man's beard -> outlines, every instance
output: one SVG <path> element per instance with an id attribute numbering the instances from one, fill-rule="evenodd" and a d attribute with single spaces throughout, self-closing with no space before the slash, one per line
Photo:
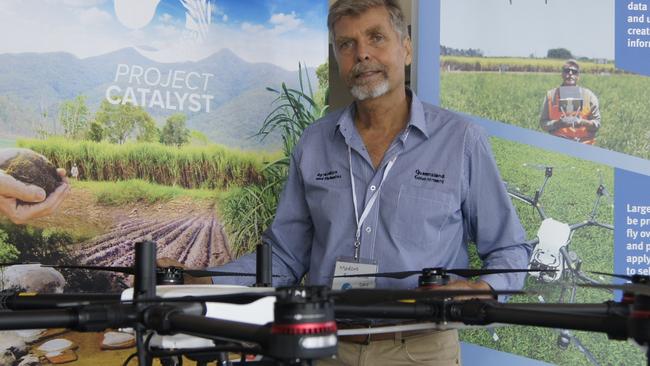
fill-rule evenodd
<path id="1" fill-rule="evenodd" d="M 359 63 L 353 67 L 350 73 L 351 77 L 351 85 L 350 92 L 355 99 L 361 101 L 368 99 L 375 98 L 385 95 L 389 90 L 389 83 L 386 74 L 386 67 L 380 64 L 374 65 L 370 65 Z M 374 83 L 356 83 L 356 77 L 363 73 L 370 71 L 379 71 L 384 80 Z"/>
<path id="2" fill-rule="evenodd" d="M 385 79 L 376 85 L 353 85 L 350 92 L 355 99 L 362 101 L 367 99 L 376 98 L 385 95 L 389 90 L 389 85 L 388 80 Z"/>
<path id="3" fill-rule="evenodd" d="M 563 81 L 563 86 L 576 86 L 577 84 L 577 79 L 565 78 Z"/>

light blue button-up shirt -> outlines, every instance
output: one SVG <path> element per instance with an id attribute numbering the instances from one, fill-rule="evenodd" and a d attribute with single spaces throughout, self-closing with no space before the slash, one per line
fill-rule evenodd
<path id="1" fill-rule="evenodd" d="M 331 285 L 336 258 L 353 256 L 355 235 L 357 226 L 353 204 L 348 150 L 350 146 L 359 214 L 380 184 L 387 164 L 394 156 L 399 155 L 381 187 L 379 196 L 362 225 L 360 255 L 362 259 L 376 261 L 379 272 L 418 270 L 428 267 L 468 268 L 468 242 L 475 242 L 485 268 L 527 268 L 530 248 L 525 242 L 525 234 L 499 175 L 488 141 L 483 131 L 460 115 L 422 102 L 412 93 L 408 126 L 391 144 L 378 168 L 374 169 L 370 156 L 354 124 L 354 104 L 345 109 L 334 112 L 314 123 L 305 130 L 292 155 L 288 178 L 278 206 L 275 219 L 262 238 L 273 246 L 273 273 L 284 277 L 274 279 L 274 285 L 295 284 L 307 273 L 307 283 Z M 495 289 L 519 289 L 523 284 L 525 274 L 496 274 L 481 277 Z M 417 275 L 404 279 L 377 278 L 377 288 L 413 288 L 417 286 Z M 248 255 L 217 269 L 233 271 L 254 271 L 255 255 Z M 251 280 L 214 277 L 214 283 L 244 283 Z"/>

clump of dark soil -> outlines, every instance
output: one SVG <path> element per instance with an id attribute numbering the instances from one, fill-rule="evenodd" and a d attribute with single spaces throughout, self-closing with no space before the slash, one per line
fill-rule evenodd
<path id="1" fill-rule="evenodd" d="M 20 181 L 28 184 L 32 184 L 43 188 L 48 196 L 62 183 L 62 179 L 57 172 L 56 167 L 46 159 L 40 155 L 32 152 L 22 152 L 13 158 L 8 160 L 0 166 L 5 172 Z"/>

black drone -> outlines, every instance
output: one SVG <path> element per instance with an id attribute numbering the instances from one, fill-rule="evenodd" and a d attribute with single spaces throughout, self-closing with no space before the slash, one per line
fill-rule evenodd
<path id="1" fill-rule="evenodd" d="M 25 296 L 19 293 L 3 293 L 0 303 L 6 311 L 0 312 L 0 329 L 7 330 L 44 328 L 65 328 L 85 332 L 101 331 L 110 328 L 134 328 L 136 333 L 137 357 L 140 365 L 151 365 L 155 357 L 165 362 L 175 357 L 186 356 L 202 365 L 215 360 L 227 364 L 227 352 L 263 355 L 261 360 L 248 362 L 256 364 L 311 364 L 312 361 L 333 356 L 337 348 L 337 319 L 361 318 L 396 319 L 435 323 L 443 327 L 452 322 L 473 325 L 485 325 L 495 323 L 515 324 L 601 332 L 616 340 L 632 339 L 644 346 L 650 345 L 650 278 L 641 276 L 625 278 L 633 283 L 607 287 L 624 290 L 624 301 L 609 301 L 597 304 L 500 303 L 489 297 L 522 293 L 515 291 L 467 291 L 438 289 L 432 290 L 357 289 L 334 291 L 322 286 L 289 287 L 273 289 L 243 289 L 226 294 L 161 297 L 158 292 L 167 286 L 156 287 L 155 242 L 136 243 L 135 268 L 135 285 L 130 299 L 118 294 L 57 294 Z M 255 304 L 264 298 L 275 298 L 272 320 L 262 325 L 224 319 L 214 314 L 208 314 L 208 304 Z M 151 337 L 171 334 L 188 334 L 211 342 L 209 347 L 178 349 L 163 349 L 152 345 Z M 469 276 L 483 273 L 448 270 L 446 272 Z M 414 275 L 413 271 L 377 275 L 394 276 Z M 243 356 L 238 364 L 247 363 Z M 592 287 L 605 285 L 585 284 Z"/>

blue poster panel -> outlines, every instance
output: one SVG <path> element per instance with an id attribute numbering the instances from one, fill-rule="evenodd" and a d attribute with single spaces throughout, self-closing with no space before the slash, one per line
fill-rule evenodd
<path id="1" fill-rule="evenodd" d="M 620 295 L 611 290 L 584 288 L 583 284 L 609 284 L 616 281 L 609 274 L 647 274 L 648 268 L 644 225 L 650 201 L 647 191 L 650 163 L 648 92 L 650 88 L 648 42 L 648 1 L 521 0 L 440 0 L 439 42 L 430 38 L 431 47 L 439 50 L 439 85 L 431 77 L 427 89 L 439 92 L 439 105 L 465 114 L 492 134 L 492 145 L 502 176 L 534 248 L 529 265 L 559 269 L 554 275 L 529 275 L 525 288 L 541 291 L 541 295 L 510 299 L 515 302 L 546 302 L 579 303 L 620 299 Z M 512 328 L 463 331 L 460 338 L 483 348 L 469 345 L 465 361 L 471 364 L 502 364 L 508 362 L 508 354 L 516 354 L 536 363 L 583 365 L 646 363 L 643 352 L 626 342 L 613 342 L 601 334 L 552 329 Z"/>
<path id="2" fill-rule="evenodd" d="M 643 75 L 650 76 L 650 65 L 647 61 L 650 57 L 650 2 L 646 0 L 638 1 L 616 1 L 615 8 L 615 34 L 616 66 L 623 70 Z"/>

